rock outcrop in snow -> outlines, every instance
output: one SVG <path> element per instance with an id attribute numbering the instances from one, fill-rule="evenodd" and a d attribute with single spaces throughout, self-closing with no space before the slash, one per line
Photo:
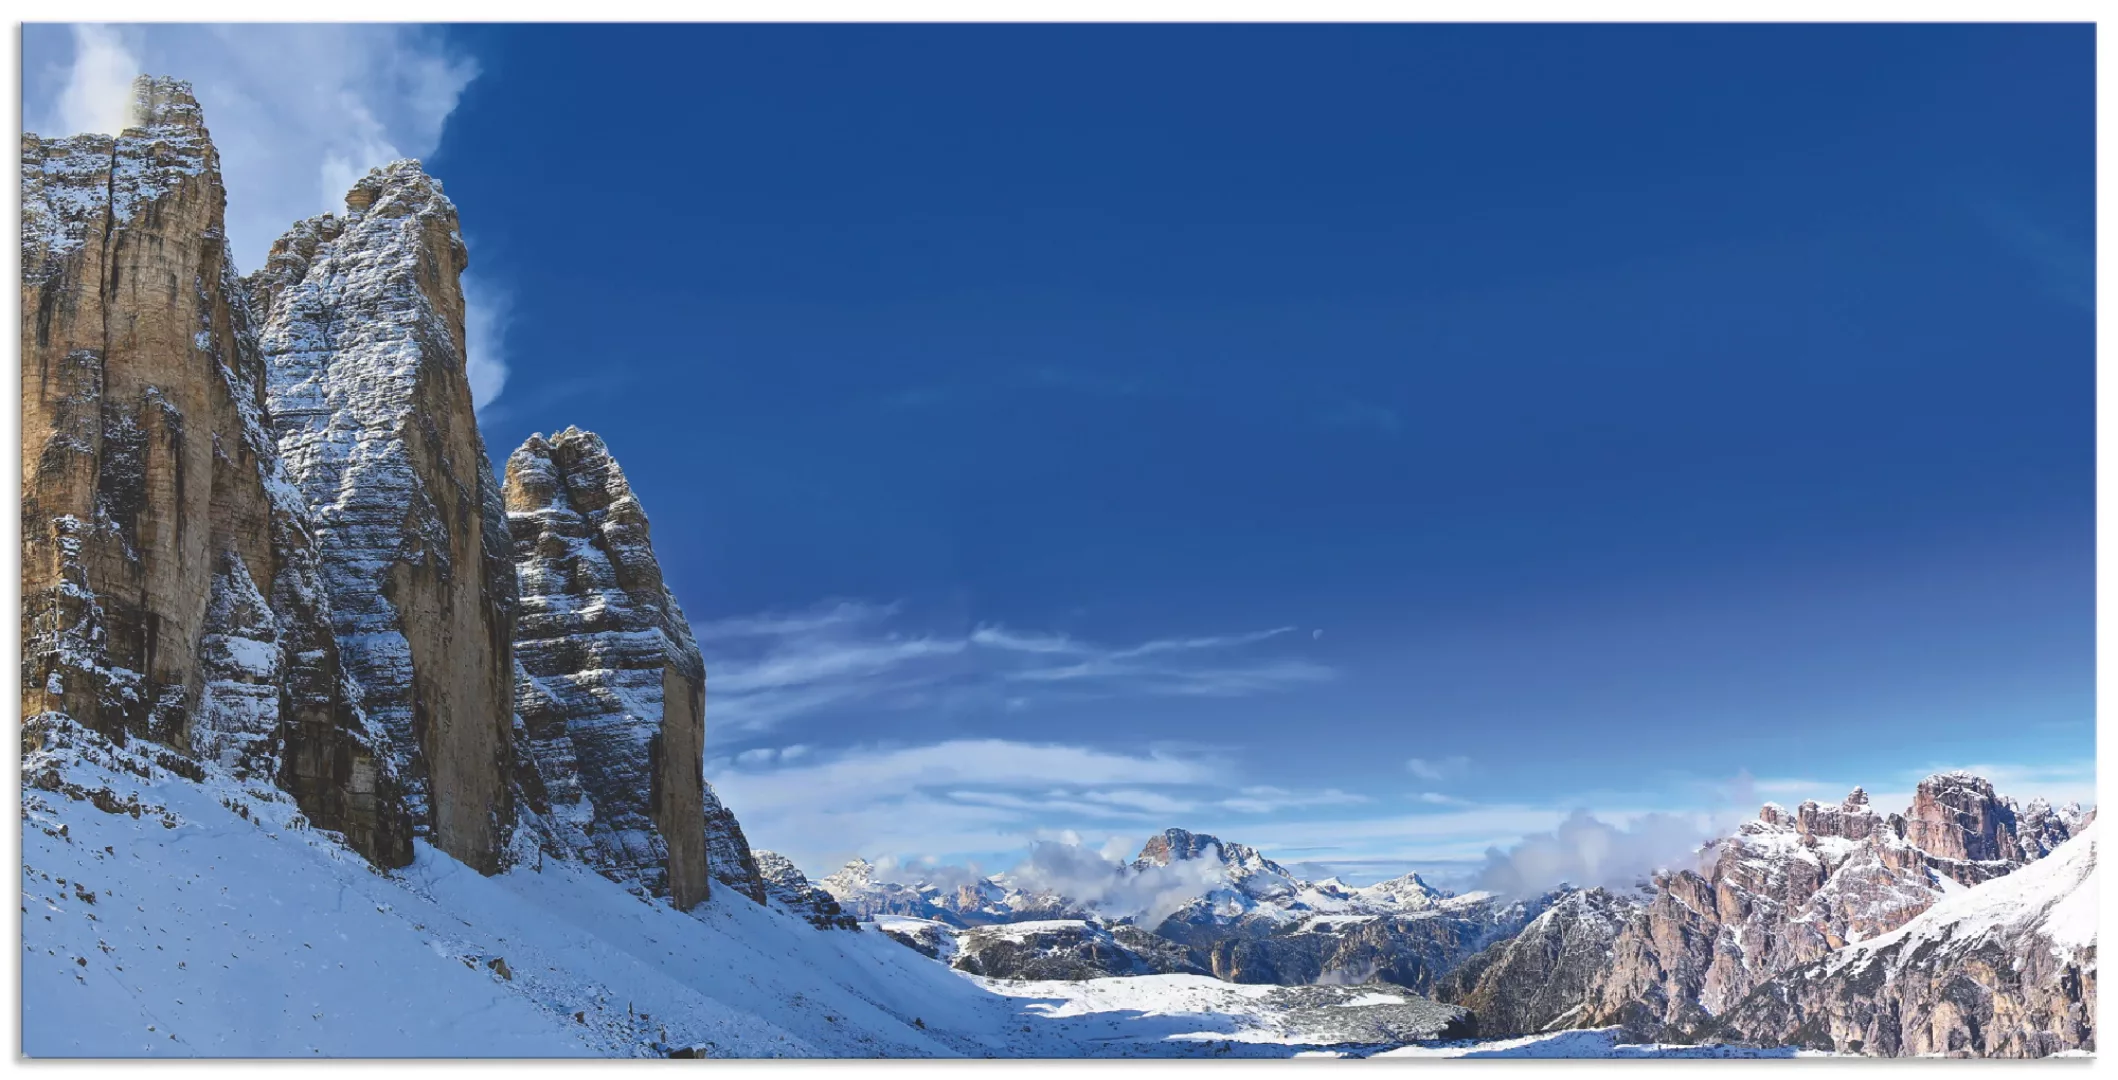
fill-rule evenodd
<path id="1" fill-rule="evenodd" d="M 819 929 L 859 930 L 860 918 L 845 911 L 831 893 L 815 885 L 789 860 L 775 852 L 758 848 L 754 853 L 755 862 L 770 899 L 784 906 Z"/>
<path id="2" fill-rule="evenodd" d="M 703 786 L 704 838 L 709 872 L 713 878 L 760 904 L 768 903 L 770 892 L 756 855 L 749 845 L 745 832 L 733 813 L 724 805 L 710 783 Z"/>
<path id="3" fill-rule="evenodd" d="M 143 737 L 287 787 L 314 825 L 342 832 L 355 848 L 386 866 L 409 860 L 411 828 L 396 767 L 343 671 L 307 507 L 286 476 L 265 416 L 267 374 L 246 296 L 227 250 L 219 159 L 188 83 L 144 76 L 134 82 L 133 119 L 119 136 L 23 137 L 23 715 L 60 714 L 114 738 Z"/>
<path id="4" fill-rule="evenodd" d="M 634 883 L 687 909 L 708 894 L 707 803 L 702 769 L 705 679 L 702 659 L 684 615 L 665 585 L 649 539 L 649 522 L 620 467 L 598 436 L 570 427 L 548 439 L 534 434 L 508 458 L 504 496 L 520 591 L 514 646 L 518 675 L 514 698 L 544 797 L 536 810 L 564 851 L 617 881 Z M 712 801 L 724 871 L 756 878 L 741 831 L 716 798 Z M 762 903 L 762 884 L 749 890 Z"/>
<path id="5" fill-rule="evenodd" d="M 270 414 L 286 469 L 312 509 L 340 656 L 363 690 L 366 710 L 387 735 L 418 829 L 442 849 L 487 873 L 501 868 L 512 835 L 514 754 L 512 632 L 516 589 L 505 512 L 476 421 L 465 366 L 464 301 L 459 278 L 468 261 L 454 206 L 416 161 L 399 161 L 370 171 L 346 196 L 347 212 L 304 220 L 274 244 L 266 266 L 248 280 L 269 372 Z"/>
<path id="6" fill-rule="evenodd" d="M 1960 771 L 1929 776 L 1919 784 L 1912 806 L 1907 810 L 1901 835 L 1912 845 L 1936 857 L 1974 863 L 2002 862 L 2016 865 L 2040 858 L 2067 840 L 2080 817 L 2078 807 L 2071 807 L 2065 812 L 2056 811 L 2042 800 L 2033 800 L 2026 808 L 1996 793 L 1987 779 Z"/>
<path id="7" fill-rule="evenodd" d="M 1878 815 L 1860 788 L 1835 807 L 1807 801 L 1792 812 L 1772 803 L 1709 851 L 1707 869 L 1660 874 L 1614 932 L 1606 917 L 1555 937 L 1550 924 L 1533 923 L 1516 939 L 1495 947 L 1501 954 L 1472 961 L 1446 992 L 1455 1001 L 1486 1003 L 1496 1031 L 1621 1025 L 1635 1038 L 1685 1041 L 1714 1026 L 1717 1018 L 1775 976 L 1897 929 L 1964 887 L 2008 876 L 2044 854 L 2083 817 L 2076 808 L 2056 812 L 2040 801 L 2024 807 L 1996 793 L 1985 779 L 1957 773 L 1928 777 L 1905 814 Z M 1583 987 L 1570 1003 L 1552 993 L 1555 982 Z"/>
<path id="8" fill-rule="evenodd" d="M 24 715 L 65 717 L 115 738 L 143 737 L 285 788 L 308 819 L 385 867 L 408 863 L 416 835 L 488 874 L 542 844 L 688 908 L 719 878 L 760 904 L 770 897 L 740 825 L 702 780 L 704 664 L 648 545 L 647 518 L 600 440 L 572 429 L 525 446 L 511 465 L 512 516 L 484 453 L 464 366 L 463 244 L 453 204 L 413 160 L 374 169 L 346 195 L 347 211 L 296 223 L 256 275 L 240 279 L 227 252 L 218 159 L 187 84 L 144 77 L 136 83 L 135 123 L 118 137 L 23 138 L 24 521 Z M 528 612 L 518 627 L 517 557 L 529 581 Z M 543 812 L 518 834 L 518 803 Z"/>
<path id="9" fill-rule="evenodd" d="M 2087 828 L 2022 870 L 1951 895 L 1900 928 L 1775 976 L 1736 1004 L 1709 1029 L 1707 1036 L 1747 1043 L 1890 1056 L 2041 1057 L 2068 1050 L 2095 1050 L 2096 829 Z M 1997 841 L 2003 838 L 1982 830 L 1970 831 Z"/>

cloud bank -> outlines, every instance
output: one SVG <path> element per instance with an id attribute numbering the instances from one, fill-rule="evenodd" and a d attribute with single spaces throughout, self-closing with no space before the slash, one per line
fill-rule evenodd
<path id="1" fill-rule="evenodd" d="M 1227 883 L 1225 867 L 1216 859 L 1179 860 L 1165 865 L 1148 865 L 1137 869 L 1106 851 L 1094 851 L 1076 841 L 1042 840 L 1033 844 L 1026 859 L 1007 874 L 1011 882 L 1033 892 L 1053 892 L 1111 918 L 1128 917 L 1149 928 L 1158 925 L 1192 898 Z"/>
<path id="2" fill-rule="evenodd" d="M 1561 884 L 1627 890 L 1661 870 L 1698 869 L 1700 848 L 1716 836 L 1714 828 L 1704 817 L 1662 813 L 1643 814 L 1621 826 L 1602 821 L 1585 810 L 1576 810 L 1551 831 L 1531 834 L 1504 850 L 1496 846 L 1488 851 L 1486 864 L 1477 877 L 1477 887 L 1508 896 L 1523 896 L 1541 892 Z"/>

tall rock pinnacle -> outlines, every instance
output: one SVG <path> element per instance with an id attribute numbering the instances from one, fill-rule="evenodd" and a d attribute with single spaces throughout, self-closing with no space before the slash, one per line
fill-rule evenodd
<path id="1" fill-rule="evenodd" d="M 516 631 L 517 703 L 548 806 L 539 808 L 563 848 L 615 880 L 636 883 L 686 909 L 705 899 L 713 874 L 748 879 L 745 891 L 762 902 L 763 884 L 739 828 L 705 786 L 702 773 L 705 679 L 702 659 L 684 614 L 666 588 L 649 539 L 649 521 L 618 464 L 598 436 L 571 427 L 549 438 L 534 435 L 509 457 L 505 497 L 522 597 Z M 711 866 L 707 833 L 718 822 L 714 846 L 723 866 Z"/>
<path id="2" fill-rule="evenodd" d="M 386 866 L 410 861 L 410 829 L 394 769 L 341 669 L 306 506 L 288 482 L 265 418 L 265 372 L 248 303 L 227 251 L 219 161 L 189 85 L 169 78 L 136 79 L 131 125 L 118 136 L 23 137 L 23 708 L 25 718 L 64 716 L 115 739 L 144 737 L 288 787 L 314 825 L 344 832 L 352 845 Z"/>
<path id="3" fill-rule="evenodd" d="M 516 588 L 502 501 L 478 430 L 465 367 L 464 301 L 459 278 L 468 261 L 454 206 L 416 161 L 400 161 L 372 170 L 346 197 L 348 213 L 303 220 L 273 246 L 267 265 L 249 281 L 269 371 L 270 408 L 280 454 L 313 511 L 339 649 L 404 774 L 414 818 L 436 846 L 486 873 L 499 869 L 514 825 L 511 632 Z"/>

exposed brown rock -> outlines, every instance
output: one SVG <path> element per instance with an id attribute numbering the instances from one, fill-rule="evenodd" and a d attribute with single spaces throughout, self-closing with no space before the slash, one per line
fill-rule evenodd
<path id="1" fill-rule="evenodd" d="M 2082 815 L 2035 802 L 2019 810 L 1981 778 L 1945 773 L 1924 781 L 1907 815 L 1876 815 L 1864 790 L 1856 789 L 1837 807 L 1807 802 L 1792 811 L 1772 804 L 1711 849 L 1711 863 L 1702 871 L 1682 870 L 1657 877 L 1648 896 L 1601 950 L 1517 939 L 1494 949 L 1524 951 L 1534 962 L 1483 955 L 1472 960 L 1450 996 L 1498 1004 L 1497 1028 L 1519 1027 L 1533 1021 L 1567 1027 L 1625 1026 L 1636 1039 L 1682 1041 L 1700 1037 L 1725 1012 L 1779 974 L 1820 961 L 1837 950 L 1879 938 L 1911 922 L 1957 888 L 2004 877 L 2055 848 L 2054 837 L 2073 833 Z M 1581 985 L 1577 1002 L 1561 1004 L 1547 993 L 1554 982 Z M 1537 958 L 1569 955 L 1570 961 L 1547 963 Z"/>
<path id="2" fill-rule="evenodd" d="M 409 829 L 389 763 L 382 759 L 323 627 L 328 615 L 302 501 L 286 484 L 264 417 L 265 373 L 245 297 L 227 250 L 219 161 L 188 83 L 137 79 L 132 122 L 122 134 L 23 139 L 23 714 L 63 713 L 112 738 L 144 737 L 219 761 L 239 773 L 282 778 L 315 825 L 345 832 L 355 847 L 386 865 L 409 861 Z"/>
<path id="3" fill-rule="evenodd" d="M 1713 1039 L 1884 1056 L 2042 1057 L 2064 1050 L 2094 1049 L 2095 983 L 2095 835 L 2087 830 L 2030 867 L 1953 895 L 1894 932 L 1841 950 L 1778 975 L 1726 1011 L 1703 1034 Z"/>

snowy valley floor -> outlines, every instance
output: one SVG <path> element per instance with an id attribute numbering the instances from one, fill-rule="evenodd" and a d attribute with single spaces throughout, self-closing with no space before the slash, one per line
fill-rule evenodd
<path id="1" fill-rule="evenodd" d="M 60 792 L 24 787 L 22 1051 L 29 1056 L 661 1056 L 678 1047 L 718 1056 L 1280 1057 L 1291 1056 L 1785 1056 L 1785 1052 L 1615 1045 L 1611 1032 L 1576 1032 L 1503 1042 L 1403 1045 L 1340 1043 L 1368 1009 L 1399 1016 L 1427 1005 L 1384 992 L 1349 995 L 1334 1007 L 1287 1008 L 1278 987 L 1234 985 L 1199 976 L 1155 976 L 1068 983 L 1010 983 L 963 976 L 879 933 L 824 931 L 723 889 L 692 914 L 646 903 L 580 867 L 552 861 L 488 879 L 423 845 L 413 866 L 386 876 L 301 820 L 284 794 L 215 777 L 188 782 L 123 751 L 57 752 L 39 762 L 121 812 L 111 813 Z"/>

